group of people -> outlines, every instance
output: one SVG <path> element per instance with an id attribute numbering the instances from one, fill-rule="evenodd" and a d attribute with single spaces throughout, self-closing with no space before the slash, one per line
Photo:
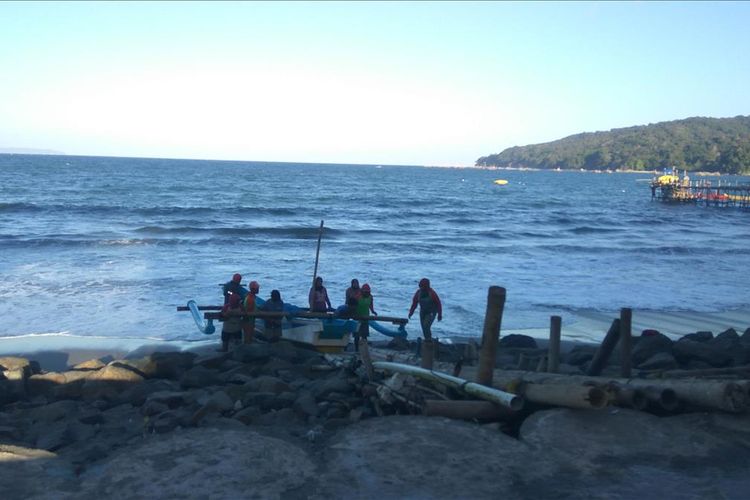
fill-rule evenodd
<path id="1" fill-rule="evenodd" d="M 270 297 L 259 306 L 256 300 L 261 287 L 256 280 L 250 281 L 246 292 L 242 286 L 242 276 L 236 272 L 231 280 L 223 285 L 224 304 L 222 308 L 223 325 L 221 337 L 222 343 L 221 351 L 227 351 L 230 343 L 240 341 L 247 344 L 252 343 L 255 336 L 255 318 L 243 316 L 249 313 L 258 311 L 283 313 L 284 305 L 279 290 L 272 290 Z M 273 342 L 279 340 L 281 336 L 282 316 L 264 318 L 264 333 L 267 340 Z"/>
<path id="2" fill-rule="evenodd" d="M 222 310 L 224 321 L 222 332 L 222 350 L 227 351 L 230 342 L 242 340 L 243 343 L 252 343 L 255 332 L 255 318 L 243 316 L 248 313 L 257 311 L 272 312 L 283 312 L 284 306 L 279 290 L 272 290 L 270 298 L 259 307 L 255 301 L 260 288 L 256 281 L 250 281 L 246 293 L 241 284 L 242 278 L 241 274 L 234 274 L 232 280 L 223 285 L 224 303 Z M 432 341 L 431 327 L 435 319 L 442 322 L 442 304 L 438 295 L 431 287 L 429 279 L 423 277 L 419 282 L 419 288 L 414 294 L 408 315 L 410 319 L 418 307 L 422 332 L 426 341 Z M 351 286 L 345 291 L 345 305 L 335 310 L 339 316 L 360 318 L 377 315 L 370 285 L 366 283 L 360 287 L 358 279 L 352 279 Z M 330 299 L 321 277 L 316 277 L 308 295 L 310 312 L 325 313 L 333 311 Z M 265 334 L 268 340 L 273 341 L 280 339 L 282 316 L 264 318 Z M 369 324 L 367 320 L 360 320 L 358 328 L 354 335 L 355 350 L 359 349 L 360 340 L 369 337 Z"/>

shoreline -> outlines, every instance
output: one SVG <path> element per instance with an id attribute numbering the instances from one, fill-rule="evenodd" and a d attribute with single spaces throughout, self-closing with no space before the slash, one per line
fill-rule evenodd
<path id="1" fill-rule="evenodd" d="M 63 371 L 69 367 L 88 360 L 108 358 L 133 358 L 145 356 L 155 352 L 170 352 L 179 351 L 200 352 L 211 351 L 221 343 L 219 333 L 200 340 L 163 340 L 152 338 L 75 336 L 70 334 L 36 334 L 10 337 L 0 337 L 0 356 L 20 356 L 38 361 L 43 369 L 50 371 Z M 732 327 L 740 334 L 750 328 L 750 307 L 717 312 L 671 311 L 655 311 L 633 310 L 632 319 L 632 333 L 634 337 L 640 336 L 643 330 L 654 329 L 674 340 L 687 334 L 702 331 L 711 331 L 715 336 Z M 578 310 L 569 314 L 574 318 L 562 314 L 562 348 L 564 353 L 577 345 L 599 345 L 614 319 L 619 318 L 619 312 L 605 312 L 589 310 Z M 528 328 L 501 328 L 500 336 L 523 335 L 533 337 L 539 345 L 545 345 L 549 337 L 549 327 L 532 327 Z M 446 343 L 454 343 L 481 340 L 481 331 L 473 335 L 435 335 Z M 391 339 L 373 332 L 370 341 L 375 345 L 386 343 Z M 413 342 L 422 337 L 418 328 L 406 339 Z"/>

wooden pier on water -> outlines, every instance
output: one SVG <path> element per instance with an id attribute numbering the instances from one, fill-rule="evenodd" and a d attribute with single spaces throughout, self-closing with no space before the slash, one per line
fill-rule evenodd
<path id="1" fill-rule="evenodd" d="M 663 175 L 652 180 L 651 185 L 652 199 L 670 203 L 689 203 L 706 206 L 739 208 L 745 210 L 750 210 L 750 183 L 746 184 L 719 181 L 715 183 L 709 180 L 691 181 L 685 172 L 682 178 L 677 175 Z"/>

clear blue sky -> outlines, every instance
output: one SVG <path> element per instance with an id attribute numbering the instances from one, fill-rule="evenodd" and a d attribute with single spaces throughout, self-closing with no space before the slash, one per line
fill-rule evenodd
<path id="1" fill-rule="evenodd" d="M 212 3 L 190 2 L 0 2 L 0 147 L 60 149 L 68 154 L 316 162 L 442 165 L 469 165 L 477 158 L 512 146 L 551 141 L 572 134 L 698 116 L 727 117 L 750 113 L 750 2 L 594 2 L 580 3 L 408 2 Z"/>

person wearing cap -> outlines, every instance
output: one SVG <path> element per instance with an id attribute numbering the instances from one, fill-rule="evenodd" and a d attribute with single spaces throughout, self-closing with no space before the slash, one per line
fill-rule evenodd
<path id="1" fill-rule="evenodd" d="M 414 295 L 408 317 L 411 318 L 418 304 L 420 308 L 420 322 L 424 338 L 428 341 L 432 341 L 431 326 L 437 316 L 437 321 L 442 321 L 442 305 L 439 297 L 435 291 L 431 288 L 429 279 L 423 277 L 419 282 L 419 287 Z"/>
<path id="2" fill-rule="evenodd" d="M 332 309 L 331 303 L 326 289 L 323 285 L 323 281 L 322 277 L 318 277 L 315 279 L 314 286 L 310 289 L 309 296 L 309 300 L 310 312 L 319 312 L 326 313 L 330 309 Z"/>
<path id="3" fill-rule="evenodd" d="M 371 312 L 373 316 L 377 314 L 374 309 L 374 300 L 371 294 L 371 286 L 367 283 L 362 286 L 360 296 L 357 302 L 355 313 L 357 317 L 362 317 L 369 316 Z M 360 320 L 358 329 L 354 336 L 355 344 L 355 351 L 359 351 L 359 346 L 360 338 L 366 342 L 369 335 L 369 322 L 366 320 Z"/>
<path id="4" fill-rule="evenodd" d="M 242 309 L 240 295 L 229 291 L 227 302 L 223 307 L 221 313 L 221 319 L 223 323 L 221 335 L 222 345 L 220 351 L 227 352 L 230 342 L 239 342 L 242 333 L 241 318 Z"/>
<path id="5" fill-rule="evenodd" d="M 243 313 L 251 313 L 256 311 L 256 297 L 259 292 L 259 285 L 257 281 L 251 281 L 248 285 L 248 292 L 243 302 Z M 243 343 L 248 344 L 252 343 L 255 331 L 255 317 L 247 317 L 242 321 Z"/>
<path id="6" fill-rule="evenodd" d="M 269 342 L 274 342 L 280 339 L 282 331 L 282 317 L 272 317 L 270 318 L 264 318 L 264 332 L 265 336 Z M 284 308 L 284 303 L 278 290 L 272 290 L 270 299 L 258 308 L 262 311 L 269 312 L 283 312 Z"/>
<path id="7" fill-rule="evenodd" d="M 226 305 L 229 301 L 230 294 L 238 294 L 239 297 L 242 298 L 243 292 L 241 285 L 242 276 L 238 273 L 235 273 L 230 281 L 222 285 L 222 290 L 224 298 L 224 304 Z"/>

